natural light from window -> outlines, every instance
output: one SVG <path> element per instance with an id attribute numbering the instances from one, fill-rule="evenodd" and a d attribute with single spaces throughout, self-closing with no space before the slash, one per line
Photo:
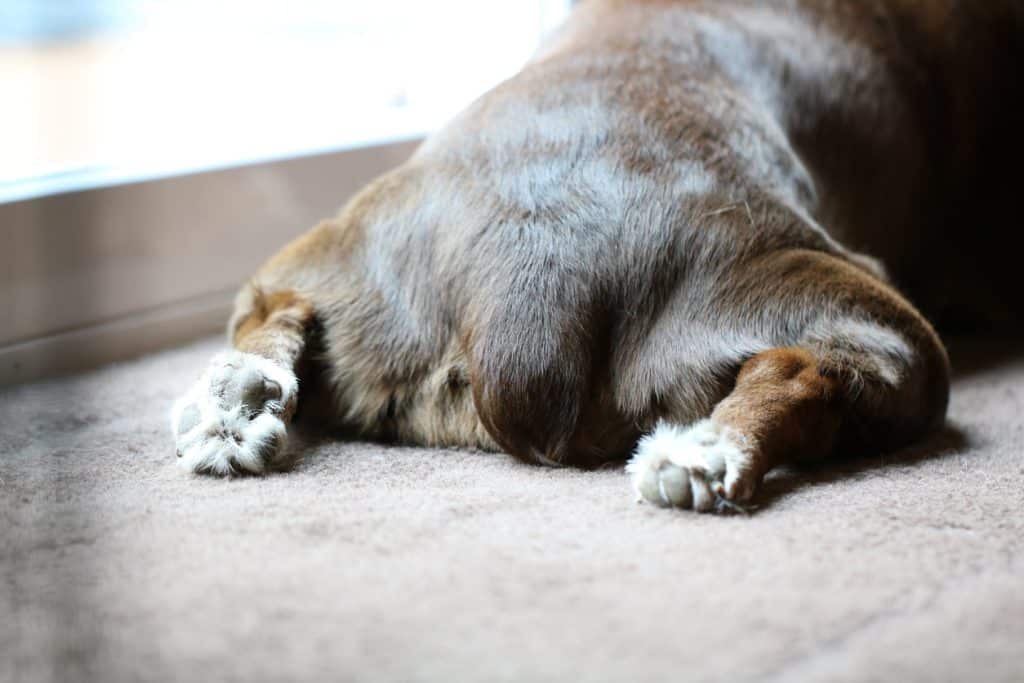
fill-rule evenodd
<path id="1" fill-rule="evenodd" d="M 478 95 L 515 72 L 537 48 L 541 38 L 567 15 L 569 0 L 375 0 L 295 0 L 267 2 L 256 0 L 1 0 L 0 5 L 0 81 L 3 85 L 0 145 L 0 198 L 157 176 L 411 137 L 434 129 Z"/>

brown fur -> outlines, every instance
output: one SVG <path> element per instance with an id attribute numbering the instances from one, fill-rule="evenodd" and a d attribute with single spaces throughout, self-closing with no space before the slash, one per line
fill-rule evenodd
<path id="1" fill-rule="evenodd" d="M 1008 0 L 824 0 L 629 2 L 584 2 L 568 25 L 524 71 L 479 100 L 404 165 L 365 188 L 335 219 L 325 222 L 270 260 L 241 295 L 232 327 L 235 346 L 295 369 L 303 357 L 330 397 L 321 400 L 338 422 L 363 435 L 421 444 L 500 448 L 525 460 L 593 467 L 626 454 L 659 420 L 684 425 L 710 415 L 754 443 L 756 479 L 781 462 L 854 448 L 887 449 L 911 442 L 942 423 L 948 397 L 948 361 L 934 329 L 888 280 L 885 270 L 931 313 L 962 322 L 1013 318 L 1020 304 L 977 274 L 1005 227 L 1007 182 L 993 174 L 993 162 L 1020 149 L 1019 135 L 1004 137 L 1019 126 L 1024 3 Z M 960 237 L 971 216 L 984 217 L 975 241 Z"/>

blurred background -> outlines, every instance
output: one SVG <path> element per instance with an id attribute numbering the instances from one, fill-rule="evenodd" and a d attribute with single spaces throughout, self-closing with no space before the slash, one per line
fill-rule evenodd
<path id="1" fill-rule="evenodd" d="M 565 18 L 567 0 L 375 0 L 369 3 L 352 0 L 3 0 L 0 4 L 0 75 L 5 103 L 0 138 L 0 185 L 11 196 L 30 181 L 93 174 L 118 175 L 165 173 L 364 144 L 420 134 L 433 129 L 481 93 L 515 72 L 537 47 L 542 35 Z"/>
<path id="2" fill-rule="evenodd" d="M 336 210 L 367 181 L 404 161 L 422 138 L 482 93 L 516 72 L 568 13 L 570 0 L 273 0 L 0 0 L 0 384 L 23 381 L 119 360 L 222 330 L 236 289 L 270 254 Z"/>

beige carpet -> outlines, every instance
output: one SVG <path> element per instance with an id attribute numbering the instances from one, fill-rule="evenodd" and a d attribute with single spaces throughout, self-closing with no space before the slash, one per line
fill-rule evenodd
<path id="1" fill-rule="evenodd" d="M 921 448 L 890 458 L 775 476 L 752 517 L 705 517 L 635 505 L 620 470 L 587 473 L 530 468 L 498 455 L 312 441 L 295 471 L 262 479 L 214 480 L 178 472 L 165 418 L 169 403 L 193 379 L 217 344 L 209 341 L 86 375 L 0 391 L 0 681 L 469 681 L 1024 681 L 1024 357 L 1006 353 L 1024 344 L 977 344 L 954 358 L 961 367 L 950 412 L 953 429 Z"/>

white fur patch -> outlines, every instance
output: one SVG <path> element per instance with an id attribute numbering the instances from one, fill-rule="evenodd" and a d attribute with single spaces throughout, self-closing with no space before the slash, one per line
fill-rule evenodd
<path id="1" fill-rule="evenodd" d="M 265 358 L 235 350 L 216 355 L 208 368 L 187 393 L 175 402 L 170 416 L 180 467 L 192 472 L 225 475 L 245 472 L 261 474 L 282 454 L 286 441 L 285 422 L 293 412 L 297 393 L 297 381 L 294 374 Z"/>
<path id="2" fill-rule="evenodd" d="M 900 370 L 911 365 L 914 358 L 914 352 L 905 339 L 893 328 L 880 325 L 871 321 L 850 319 L 837 322 L 833 330 L 833 335 L 843 335 L 865 351 L 877 357 L 886 359 L 890 363 L 883 363 L 883 379 L 894 385 L 902 379 Z"/>
<path id="3" fill-rule="evenodd" d="M 689 427 L 683 427 L 664 422 L 659 423 L 651 433 L 640 440 L 635 454 L 626 467 L 638 500 L 649 502 L 659 506 L 684 508 L 704 512 L 713 510 L 720 499 L 742 502 L 749 499 L 759 482 L 758 477 L 751 466 L 752 457 L 745 439 L 735 430 L 723 426 L 710 419 L 705 419 Z"/>
<path id="4" fill-rule="evenodd" d="M 858 365 L 873 372 L 879 379 L 893 387 L 898 386 L 906 377 L 916 359 L 915 352 L 906 340 L 895 329 L 878 324 L 872 321 L 852 318 L 835 319 L 825 318 L 806 333 L 804 341 L 824 344 L 832 348 L 838 347 L 856 355 Z"/>

